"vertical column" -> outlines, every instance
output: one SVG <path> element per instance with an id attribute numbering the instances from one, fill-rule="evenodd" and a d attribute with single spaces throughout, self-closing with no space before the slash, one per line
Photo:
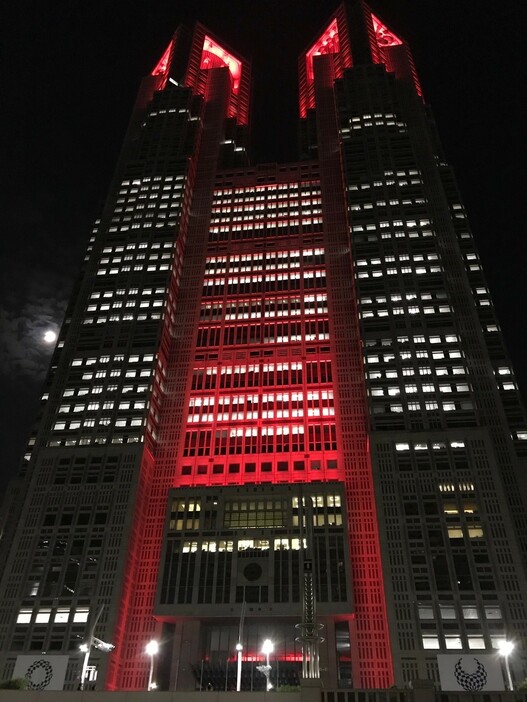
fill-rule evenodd
<path id="1" fill-rule="evenodd" d="M 393 685 L 393 670 L 386 607 L 374 489 L 367 428 L 367 408 L 360 336 L 349 243 L 346 204 L 334 92 L 333 56 L 314 57 L 317 136 L 321 181 L 331 333 L 336 373 L 337 407 L 339 422 L 339 439 L 344 456 L 346 494 L 349 528 L 352 581 L 355 610 L 355 635 L 351 645 L 357 649 L 354 658 L 358 662 L 353 671 L 353 685 L 358 688 L 385 688 Z"/>
<path id="2" fill-rule="evenodd" d="M 187 231 L 178 233 L 181 239 L 186 240 L 179 300 L 176 304 L 174 332 L 169 353 L 165 394 L 162 401 L 159 428 L 159 440 L 153 457 L 145 450 L 128 559 L 120 611 L 114 639 L 116 646 L 106 686 L 109 690 L 146 689 L 148 674 L 148 659 L 144 652 L 144 645 L 155 635 L 156 627 L 153 611 L 161 552 L 163 530 L 169 488 L 174 485 L 175 470 L 186 413 L 190 363 L 197 333 L 197 323 L 202 284 L 213 190 L 230 89 L 230 80 L 228 68 L 209 70 L 202 119 L 203 126 L 194 160 L 194 182 L 191 210 Z"/>

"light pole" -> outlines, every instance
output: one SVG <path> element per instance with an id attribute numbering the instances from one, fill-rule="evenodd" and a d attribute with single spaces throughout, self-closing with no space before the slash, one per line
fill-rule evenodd
<path id="1" fill-rule="evenodd" d="M 151 640 L 147 645 L 145 649 L 146 653 L 150 656 L 150 663 L 148 685 L 147 690 L 150 691 L 156 689 L 157 685 L 153 681 L 154 657 L 158 653 L 159 649 L 159 643 L 155 640 Z"/>
<path id="2" fill-rule="evenodd" d="M 105 642 L 94 636 L 95 629 L 105 605 L 101 605 L 93 622 L 90 628 L 85 642 L 80 646 L 80 650 L 84 655 L 79 688 L 82 691 L 85 687 L 85 682 L 89 660 L 91 650 L 94 646 L 99 649 L 108 652 L 114 649 L 114 645 L 113 644 Z"/>
<path id="3" fill-rule="evenodd" d="M 241 684 L 242 662 L 242 654 L 243 646 L 241 642 L 236 644 L 237 658 L 237 678 L 236 691 L 239 692 L 241 691 Z"/>
<path id="4" fill-rule="evenodd" d="M 237 680 L 236 691 L 239 692 L 241 691 L 242 663 L 242 654 L 243 646 L 242 642 L 243 634 L 243 624 L 245 612 L 245 600 L 242 604 L 239 626 L 238 641 L 236 645 L 237 657 Z"/>
<path id="5" fill-rule="evenodd" d="M 272 687 L 270 680 L 270 676 L 271 668 L 269 660 L 269 655 L 273 652 L 274 648 L 274 644 L 270 639 L 266 639 L 263 643 L 262 648 L 262 652 L 266 657 L 266 661 L 265 670 L 263 671 L 266 678 L 266 690 L 269 691 Z"/>
<path id="6" fill-rule="evenodd" d="M 507 678 L 508 687 L 510 691 L 513 691 L 513 686 L 509 663 L 509 656 L 512 652 L 514 648 L 514 643 L 510 641 L 505 640 L 500 643 L 498 649 L 500 654 L 504 659 Z"/>

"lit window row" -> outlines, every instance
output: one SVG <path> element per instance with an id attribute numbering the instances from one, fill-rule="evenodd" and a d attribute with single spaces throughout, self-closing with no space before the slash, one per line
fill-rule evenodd
<path id="1" fill-rule="evenodd" d="M 384 270 L 381 268 L 368 271 L 360 271 L 356 274 L 359 279 L 376 278 L 381 278 L 385 275 L 410 274 L 421 275 L 429 273 L 440 273 L 442 269 L 439 265 L 415 266 L 409 265 L 401 265 L 398 267 L 388 267 Z"/>
<path id="2" fill-rule="evenodd" d="M 124 245 L 108 246 L 103 249 L 103 254 L 107 255 L 128 253 L 136 249 L 141 250 L 147 250 L 148 248 L 155 249 L 173 249 L 173 242 L 165 242 L 162 244 L 159 242 L 154 242 L 150 244 L 146 242 L 139 242 Z"/>
<path id="3" fill-rule="evenodd" d="M 318 451 L 337 451 L 336 434 L 335 424 L 314 425 L 307 425 L 307 433 L 304 425 L 288 425 L 264 427 L 249 427 L 211 430 L 206 428 L 193 430 L 187 429 L 183 453 L 184 456 L 202 456 L 285 452 Z"/>
<path id="4" fill-rule="evenodd" d="M 113 217 L 111 221 L 114 225 L 119 224 L 133 223 L 139 226 L 135 226 L 132 224 L 132 228 L 139 228 L 142 226 L 153 225 L 153 222 L 148 222 L 145 220 L 158 220 L 155 226 L 163 226 L 167 223 L 163 221 L 168 217 L 173 218 L 177 217 L 179 210 L 179 203 L 175 202 L 170 204 L 170 209 L 168 204 L 160 204 L 156 205 L 152 203 L 145 205 L 138 204 L 134 207 L 126 208 L 130 213 L 119 214 Z M 111 227 L 108 231 L 117 231 L 117 227 Z M 156 211 L 147 212 L 143 211 L 145 208 Z M 117 208 L 115 212 L 119 212 L 121 208 Z M 163 210 L 167 210 L 165 213 Z"/>
<path id="5" fill-rule="evenodd" d="M 171 266 L 167 263 L 162 263 L 157 265 L 144 265 L 131 267 L 127 265 L 119 265 L 118 267 L 105 269 L 98 269 L 96 273 L 99 276 L 105 276 L 118 275 L 122 273 L 134 271 L 139 272 L 145 272 L 153 273 L 161 271 L 168 271 Z"/>
<path id="6" fill-rule="evenodd" d="M 302 252 L 305 257 L 324 254 L 324 249 L 318 247 L 317 249 L 291 250 L 261 253 L 247 254 L 235 254 L 227 256 L 211 256 L 206 258 L 207 269 L 209 264 L 230 262 L 233 264 L 238 262 L 257 261 L 272 261 L 284 259 L 290 259 L 292 260 L 299 259 Z"/>
<path id="7" fill-rule="evenodd" d="M 422 640 L 423 648 L 427 650 L 444 648 L 448 650 L 461 650 L 465 647 L 463 643 L 465 638 L 455 634 L 447 634 L 443 637 L 431 634 L 422 635 Z M 484 637 L 480 635 L 470 635 L 466 637 L 469 650 L 482 650 L 487 648 Z M 499 649 L 501 644 L 505 640 L 503 636 L 491 636 L 490 638 L 492 649 Z"/>
<path id="8" fill-rule="evenodd" d="M 432 368 L 429 366 L 418 366 L 417 369 L 411 366 L 404 366 L 401 370 L 392 368 L 382 369 L 377 368 L 368 372 L 365 376 L 371 380 L 377 380 L 385 377 L 388 379 L 394 379 L 399 378 L 400 375 L 405 376 L 424 375 L 422 376 L 432 375 Z"/>
<path id="9" fill-rule="evenodd" d="M 174 181 L 184 180 L 185 176 L 181 175 L 177 176 L 152 176 L 154 177 L 146 176 L 130 180 L 123 180 L 121 184 L 121 188 L 125 193 L 129 191 L 138 191 L 135 189 L 152 188 L 159 188 L 162 180 L 164 184 Z"/>
<path id="10" fill-rule="evenodd" d="M 291 191 L 295 192 L 300 189 L 303 192 L 320 192 L 319 186 L 319 182 L 314 180 L 307 180 L 302 182 L 290 182 L 283 184 L 266 184 L 251 186 L 232 188 L 219 188 L 214 191 L 214 198 L 230 195 L 247 196 L 257 194 L 265 194 L 269 192 L 278 192 Z"/>
<path id="11" fill-rule="evenodd" d="M 411 351 L 402 351 L 397 354 L 392 353 L 380 355 L 376 354 L 368 354 L 364 359 L 366 364 L 388 363 L 395 360 L 396 356 L 402 360 L 411 360 L 412 358 L 421 359 L 430 358 L 438 360 L 445 358 L 445 351 L 434 351 L 430 353 L 425 350 L 419 350 L 412 353 Z M 453 367 L 450 371 L 446 366 L 436 367 L 435 371 L 437 375 L 447 375 L 451 372 L 453 374 L 465 374 L 466 371 L 464 367 Z M 461 357 L 461 352 L 457 350 L 451 350 L 446 353 L 448 358 L 455 359 Z"/>
<path id="12" fill-rule="evenodd" d="M 441 409 L 445 412 L 470 411 L 474 409 L 473 403 L 469 400 L 464 400 L 457 402 L 443 402 L 441 404 L 434 400 L 428 400 L 422 403 L 415 401 L 409 401 L 404 405 L 399 403 L 377 404 L 373 404 L 373 414 L 380 414 L 391 413 L 402 414 L 407 410 L 411 412 L 420 412 L 424 410 L 429 411 L 436 411 Z"/>
<path id="13" fill-rule="evenodd" d="M 142 309 L 155 308 L 159 308 L 163 306 L 164 302 L 164 297 L 144 300 L 136 299 L 137 300 L 132 299 L 125 302 L 122 300 L 116 300 L 112 302 L 108 301 L 108 302 L 103 301 L 97 304 L 90 304 L 87 308 L 87 312 L 106 312 L 112 310 L 122 309 L 123 307 L 132 308 L 138 307 Z"/>
<path id="14" fill-rule="evenodd" d="M 125 204 L 132 204 L 137 203 L 144 204 L 140 201 L 147 200 L 150 202 L 159 199 L 162 201 L 181 197 L 182 183 L 175 183 L 175 184 L 143 186 L 138 190 L 134 188 L 130 192 L 123 191 L 120 197 L 116 200 L 116 204 L 121 206 Z M 115 211 L 122 211 L 122 207 L 116 209 Z"/>
<path id="15" fill-rule="evenodd" d="M 153 354 L 144 354 L 143 356 L 135 355 L 126 356 L 123 354 L 117 354 L 112 356 L 106 355 L 95 357 L 77 358 L 72 361 L 72 366 L 91 366 L 99 363 L 104 364 L 112 362 L 115 363 L 137 363 L 141 360 L 144 362 L 151 362 L 154 358 Z"/>
<path id="16" fill-rule="evenodd" d="M 168 253 L 152 252 L 147 257 L 147 253 L 133 253 L 116 256 L 112 258 L 106 257 L 101 258 L 99 262 L 100 265 L 116 265 L 123 262 L 142 261 L 140 270 L 145 264 L 143 263 L 147 260 L 150 262 L 154 262 L 162 260 L 170 260 L 172 254 Z"/>
<path id="17" fill-rule="evenodd" d="M 231 216 L 238 213 L 257 212 L 276 209 L 295 209 L 297 214 L 301 212 L 311 213 L 310 207 L 316 208 L 312 212 L 320 212 L 321 199 L 320 193 L 306 194 L 302 193 L 301 195 L 293 194 L 280 196 L 272 195 L 251 197 L 232 201 L 228 199 L 217 200 L 212 207 L 212 216 L 227 215 Z"/>
<path id="18" fill-rule="evenodd" d="M 445 385 L 441 384 L 437 386 L 432 384 L 413 385 L 404 385 L 403 388 L 396 386 L 385 387 L 373 386 L 370 391 L 370 392 L 373 397 L 386 396 L 399 396 L 403 391 L 407 394 L 411 394 L 419 392 L 428 393 L 436 393 L 469 392 L 469 385 L 465 383 L 454 385 L 449 384 Z"/>
<path id="19" fill-rule="evenodd" d="M 457 335 L 450 333 L 446 333 L 443 338 L 439 335 L 433 335 L 426 337 L 423 335 L 416 335 L 412 337 L 406 336 L 398 336 L 396 340 L 398 344 L 407 344 L 411 341 L 416 345 L 428 343 L 433 344 L 441 344 L 443 341 L 447 343 L 455 343 L 459 341 L 459 339 Z M 365 341 L 365 346 L 376 346 L 380 344 L 382 346 L 392 346 L 393 340 L 389 338 L 379 340 L 369 339 Z"/>
<path id="20" fill-rule="evenodd" d="M 334 408 L 333 393 L 329 391 L 311 391 L 306 394 L 307 412 L 304 412 L 304 393 L 285 393 L 239 396 L 219 396 L 216 404 L 213 396 L 192 398 L 190 402 L 188 421 L 192 423 L 219 421 L 281 418 L 310 417 L 334 417 Z M 213 409 L 217 403 L 217 410 Z"/>
<path id="21" fill-rule="evenodd" d="M 101 384 L 96 386 L 89 386 L 73 388 L 66 388 L 63 393 L 63 398 L 78 396 L 82 396 L 90 394 L 101 394 L 104 388 Z M 131 393 L 145 393 L 148 389 L 148 385 L 139 385 L 135 386 L 131 385 L 124 385 L 121 390 L 122 394 Z M 105 387 L 107 392 L 113 392 L 117 390 L 118 385 L 109 385 Z M 93 377 L 93 373 L 85 374 L 88 378 L 83 375 L 83 380 L 91 380 Z M 107 375 L 106 371 L 96 373 L 97 378 L 103 377 Z M 124 371 L 117 370 L 117 375 L 124 375 Z M 113 371 L 108 373 L 108 377 L 115 377 Z M 134 377 L 137 373 L 137 371 L 132 371 L 133 375 L 128 377 Z M 149 376 L 151 371 L 146 371 Z"/>
<path id="22" fill-rule="evenodd" d="M 319 360 L 311 362 L 297 362 L 271 363 L 228 366 L 222 366 L 221 371 L 217 367 L 195 368 L 193 372 L 192 385 L 193 390 L 212 389 L 218 386 L 222 388 L 263 387 L 291 385 L 298 385 L 304 382 L 317 384 L 331 382 L 332 378 L 331 362 L 327 360 Z"/>
<path id="23" fill-rule="evenodd" d="M 161 320 L 161 314 L 157 313 L 151 313 L 149 314 L 140 314 L 136 315 L 128 314 L 121 315 L 115 314 L 108 317 L 104 316 L 95 318 L 87 317 L 82 321 L 83 325 L 98 324 L 105 324 L 109 322 L 115 322 L 144 321 L 149 319 L 154 320 Z"/>
<path id="24" fill-rule="evenodd" d="M 294 296 L 283 298 L 270 298 L 265 303 L 250 300 L 237 302 L 237 304 L 225 306 L 221 303 L 208 303 L 202 304 L 200 314 L 201 319 L 221 320 L 219 319 L 231 320 L 256 319 L 299 315 L 303 314 L 322 314 L 328 311 L 327 296 L 324 292 L 316 295 Z"/>
<path id="25" fill-rule="evenodd" d="M 349 207 L 350 211 L 357 212 L 372 210 L 374 208 L 383 208 L 388 206 L 395 207 L 408 207 L 421 206 L 426 204 L 427 200 L 421 197 L 417 198 L 402 198 L 404 199 L 395 198 L 387 200 L 375 200 L 370 202 L 366 202 L 361 198 L 360 202 L 358 201 L 353 201 Z M 381 228 L 391 228 L 392 224 L 388 221 L 382 221 L 377 225 Z M 420 225 L 430 224 L 430 220 L 420 220 Z"/>
<path id="26" fill-rule="evenodd" d="M 397 442 L 395 445 L 396 451 L 409 451 L 411 447 L 414 451 L 428 451 L 429 449 L 436 450 L 445 450 L 447 446 L 446 442 L 436 442 L 415 442 L 411 445 L 406 442 Z M 460 440 L 453 440 L 449 442 L 449 446 L 453 449 L 460 449 L 465 447 L 465 443 Z M 444 484 L 439 486 L 440 491 L 446 490 L 446 486 Z"/>
<path id="27" fill-rule="evenodd" d="M 212 220 L 210 229 L 210 233 L 214 233 L 244 231 L 249 231 L 257 229 L 294 228 L 301 226 L 309 226 L 312 224 L 322 224 L 322 218 L 317 216 L 308 216 L 307 214 L 300 219 L 291 219 L 287 217 L 274 219 L 271 215 L 261 215 L 255 215 L 251 221 L 243 224 L 237 224 L 236 221 L 241 222 L 242 218 L 234 219 L 233 224 L 220 224 L 220 219 Z M 265 223 L 257 220 L 266 219 Z M 164 226 L 162 223 L 155 226 Z M 248 219 L 244 217 L 244 222 Z M 122 226 L 119 230 L 123 230 Z"/>
<path id="28" fill-rule="evenodd" d="M 141 418 L 135 418 L 113 419 L 110 417 L 100 417 L 98 420 L 94 419 L 84 419 L 83 421 L 61 422 L 54 422 L 53 431 L 75 431 L 86 428 L 106 428 L 111 426 L 118 427 L 140 427 L 144 425 L 144 420 Z"/>
<path id="29" fill-rule="evenodd" d="M 212 552 L 223 552 L 244 551 L 248 549 L 269 550 L 269 539 L 261 540 L 246 539 L 237 541 L 237 548 L 235 549 L 233 541 L 227 541 L 223 540 L 215 541 L 183 541 L 180 546 L 176 546 L 177 552 L 181 549 L 181 553 L 196 553 L 198 550 Z M 300 550 L 307 547 L 305 541 L 297 538 L 274 538 L 272 547 L 274 551 L 295 550 Z M 267 524 L 258 524 L 258 526 L 265 527 Z M 261 513 L 253 511 L 254 516 Z M 235 526 L 240 526 L 238 519 Z M 251 523 L 250 526 L 256 526 Z M 264 513 L 262 513 L 262 521 Z"/>
<path id="30" fill-rule="evenodd" d="M 88 622 L 89 608 L 83 608 L 71 609 L 67 608 L 60 608 L 52 610 L 51 608 L 42 608 L 35 611 L 31 609 L 21 609 L 17 617 L 16 624 L 46 624 L 52 621 L 53 623 L 62 624 L 72 621 L 74 623 L 84 623 Z"/>
<path id="31" fill-rule="evenodd" d="M 260 275 L 246 276 L 238 276 L 227 278 L 222 278 L 208 279 L 204 281 L 204 288 L 211 286 L 229 284 L 227 285 L 248 284 L 255 282 L 283 280 L 288 280 L 290 279 L 297 280 L 303 277 L 304 279 L 325 277 L 325 271 L 321 270 L 304 271 L 302 275 L 300 273 L 282 274 L 275 274 L 266 272 L 265 276 Z"/>
<path id="32" fill-rule="evenodd" d="M 380 309 L 365 311 L 359 314 L 360 318 L 365 319 L 379 317 L 379 318 L 388 317 L 391 315 L 401 315 L 408 314 L 412 315 L 419 314 L 424 314 L 426 315 L 448 313 L 452 311 L 449 305 L 445 305 L 427 306 L 421 307 L 417 305 L 410 305 L 406 308 L 400 307 L 395 307 L 391 310 L 385 309 Z"/>
<path id="33" fill-rule="evenodd" d="M 324 288 L 326 282 L 325 271 L 321 270 L 311 271 L 295 272 L 237 277 L 228 279 L 222 278 L 204 280 L 203 296 L 222 296 L 226 293 L 230 295 L 244 295 L 264 292 L 300 290 L 302 286 L 306 289 L 315 288 Z"/>
<path id="34" fill-rule="evenodd" d="M 222 214 L 232 216 L 240 213 L 245 214 L 249 212 L 259 211 L 280 210 L 289 210 L 291 214 L 298 215 L 300 211 L 292 209 L 302 207 L 303 213 L 306 207 L 310 207 L 316 205 L 321 204 L 321 198 L 300 198 L 289 199 L 285 196 L 279 196 L 272 201 L 264 202 L 262 197 L 260 202 L 253 202 L 245 200 L 239 205 L 234 205 L 230 204 L 227 206 L 224 204 L 212 208 L 213 215 Z M 315 208 L 312 213 L 320 213 L 321 209 Z M 305 214 L 310 214 L 309 209 Z M 268 200 L 272 200 L 269 196 Z"/>
<path id="35" fill-rule="evenodd" d="M 83 381 L 91 381 L 94 377 L 98 379 L 106 377 L 115 378 L 122 376 L 129 378 L 142 377 L 140 378 L 150 377 L 152 370 L 149 366 L 148 368 L 144 368 L 128 370 L 124 369 L 113 369 L 110 371 L 97 371 L 94 376 L 94 372 L 83 373 L 82 378 Z M 147 386 L 137 386 L 137 391 L 140 392 Z M 65 398 L 71 390 L 66 390 L 63 395 Z M 70 392 L 73 394 L 73 390 Z"/>
<path id="36" fill-rule="evenodd" d="M 127 289 L 123 288 L 115 289 L 110 289 L 102 291 L 96 291 L 90 294 L 90 298 L 91 300 L 103 298 L 111 298 L 114 296 L 125 296 L 130 297 L 134 295 L 148 296 L 154 294 L 160 294 L 164 295 L 166 292 L 166 287 L 148 288 L 143 288 L 140 290 L 136 287 L 132 287 Z"/>
<path id="37" fill-rule="evenodd" d="M 109 228 L 109 232 L 125 232 L 131 229 L 143 229 L 156 227 L 160 229 L 171 228 L 177 225 L 178 223 L 176 218 L 165 220 L 161 214 L 160 216 L 160 220 L 156 223 L 149 221 L 142 221 L 139 223 L 126 224 L 118 226 L 113 226 Z M 149 218 L 149 215 L 145 216 Z"/>
<path id="38" fill-rule="evenodd" d="M 81 413 L 85 411 L 112 410 L 116 405 L 118 410 L 127 410 L 131 409 L 136 410 L 141 410 L 145 408 L 145 402 L 140 400 L 132 402 L 129 401 L 116 403 L 113 401 L 83 403 L 73 404 L 75 405 L 64 404 L 59 406 L 58 412 L 62 414 L 73 413 Z"/>
<path id="39" fill-rule="evenodd" d="M 387 170 L 385 180 L 376 180 L 371 183 L 363 182 L 359 184 L 349 185 L 346 189 L 351 192 L 362 190 L 369 190 L 370 188 L 392 186 L 405 187 L 411 185 L 417 185 L 422 184 L 423 181 L 418 177 L 410 177 L 410 172 L 407 174 L 401 171 L 393 172 L 394 171 L 388 172 Z M 418 172 L 414 171 L 412 175 L 416 176 Z"/>
<path id="40" fill-rule="evenodd" d="M 135 443 L 139 443 L 143 442 L 143 437 L 140 435 L 132 435 L 127 433 L 124 435 L 113 435 L 110 440 L 106 435 L 104 436 L 82 436 L 79 438 L 57 438 L 46 443 L 47 447 L 55 447 L 64 446 L 68 447 L 79 446 L 91 446 L 113 444 Z"/>
<path id="41" fill-rule="evenodd" d="M 439 256 L 435 253 L 429 253 L 427 254 L 416 254 L 412 256 L 408 254 L 401 254 L 397 257 L 393 255 L 387 255 L 382 258 L 378 257 L 367 259 L 360 259 L 356 261 L 357 267 L 381 265 L 385 262 L 406 261 L 413 260 L 414 262 L 435 261 L 439 259 Z"/>
<path id="42" fill-rule="evenodd" d="M 388 301 L 395 302 L 418 300 L 418 299 L 426 301 L 434 299 L 446 299 L 446 293 L 441 291 L 432 293 L 422 291 L 424 292 L 408 292 L 403 295 L 398 293 L 395 293 L 388 296 L 384 295 L 379 295 L 372 297 L 364 296 L 360 298 L 359 302 L 361 305 L 378 304 L 384 304 Z"/>
<path id="43" fill-rule="evenodd" d="M 197 347 L 217 346 L 221 343 L 227 346 L 236 345 L 281 343 L 306 341 L 308 342 L 329 340 L 329 323 L 325 320 L 320 321 L 290 322 L 260 325 L 262 324 L 228 326 L 224 327 L 208 325 L 198 330 Z"/>

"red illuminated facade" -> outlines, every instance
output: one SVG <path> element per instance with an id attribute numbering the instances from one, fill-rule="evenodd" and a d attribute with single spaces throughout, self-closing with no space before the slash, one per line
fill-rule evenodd
<path id="1" fill-rule="evenodd" d="M 520 553 L 527 552 L 519 460 L 526 455 L 527 426 L 453 175 L 440 152 L 407 43 L 362 1 L 341 4 L 298 60 L 302 151 L 317 157 L 289 164 L 250 166 L 245 149 L 250 100 L 251 64 L 205 27 L 179 28 L 151 74 L 144 79 L 108 201 L 90 242 L 84 278 L 61 333 L 43 400 L 43 417 L 20 477 L 25 493 L 1 585 L 5 610 L 0 636 L 4 677 L 12 675 L 19 652 L 68 656 L 64 689 L 77 689 L 81 668 L 77 647 L 90 630 L 116 647 L 110 654 L 92 650 L 88 678 L 98 689 L 145 690 L 151 664 L 144 647 L 151 638 L 161 641 L 156 677 L 161 690 L 235 689 L 235 648 L 242 633 L 242 690 L 263 690 L 261 640 L 275 639 L 273 685 L 299 685 L 307 630 L 319 651 L 324 689 L 404 687 L 419 678 L 438 679 L 437 653 L 492 651 L 509 631 L 520 641 L 527 631 L 527 617 L 520 599 L 525 586 Z M 517 679 L 523 667 L 521 654 L 512 664 Z M 313 582 L 311 602 L 306 594 L 305 582 Z"/>

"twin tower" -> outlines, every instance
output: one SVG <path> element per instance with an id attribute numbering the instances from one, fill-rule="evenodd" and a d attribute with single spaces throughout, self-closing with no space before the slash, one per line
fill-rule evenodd
<path id="1" fill-rule="evenodd" d="M 142 84 L 106 204 L 90 240 L 83 275 L 63 324 L 46 383 L 38 426 L 9 497 L 4 543 L 6 568 L 0 584 L 0 670 L 4 678 L 54 671 L 45 689 L 143 690 L 154 681 L 160 690 L 259 690 L 299 685 L 301 679 L 321 677 L 325 690 L 401 687 L 425 678 L 446 689 L 465 689 L 448 671 L 477 657 L 488 670 L 487 690 L 504 689 L 496 649 L 507 639 L 517 643 L 510 661 L 514 680 L 524 678 L 525 606 L 527 424 L 460 197 L 423 98 L 409 48 L 364 2 L 340 5 L 299 60 L 299 110 L 303 161 L 250 166 L 246 149 L 251 85 L 250 64 L 205 27 L 178 30 L 158 64 Z M 157 655 L 147 655 L 144 648 L 152 638 L 160 644 Z M 261 653 L 265 640 L 273 641 L 272 653 Z"/>

